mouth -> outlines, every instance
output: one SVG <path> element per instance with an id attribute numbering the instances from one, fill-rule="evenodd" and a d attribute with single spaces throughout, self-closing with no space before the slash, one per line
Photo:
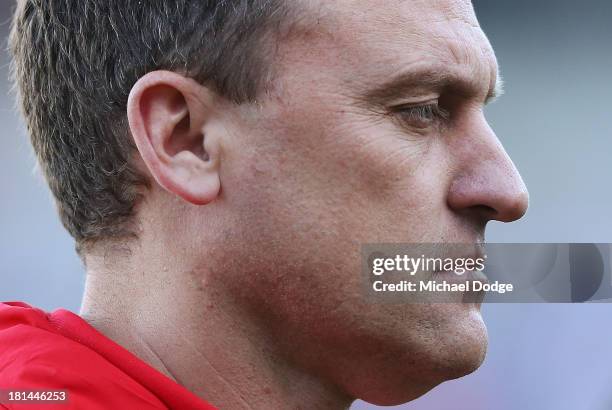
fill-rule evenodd
<path id="1" fill-rule="evenodd" d="M 431 278 L 434 280 L 438 279 L 455 282 L 478 281 L 485 283 L 489 283 L 487 275 L 484 272 L 485 263 L 487 258 L 485 251 L 485 244 L 481 242 L 470 244 L 459 244 L 461 252 L 441 252 L 442 256 L 438 257 L 446 260 L 450 260 L 457 262 L 460 269 L 437 269 L 431 271 Z"/>
<path id="2" fill-rule="evenodd" d="M 438 271 L 432 272 L 431 277 L 432 280 L 444 280 L 448 282 L 456 282 L 475 281 L 479 281 L 485 283 L 489 283 L 488 278 L 484 272 L 479 270 L 470 270 L 460 274 L 454 271 Z"/>

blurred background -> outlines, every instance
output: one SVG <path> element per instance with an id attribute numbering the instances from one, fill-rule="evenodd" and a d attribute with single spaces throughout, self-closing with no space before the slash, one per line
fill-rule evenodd
<path id="1" fill-rule="evenodd" d="M 481 23 L 495 48 L 506 84 L 506 95 L 487 110 L 488 118 L 527 183 L 531 196 L 531 207 L 526 217 L 518 223 L 507 225 L 492 223 L 488 230 L 488 242 L 612 242 L 612 59 L 612 2 L 605 0 L 476 0 L 474 4 Z M 483 366 L 475 373 L 459 380 L 444 383 L 422 398 L 396 409 L 433 410 L 476 410 L 555 409 L 612 410 L 612 304 L 569 305 L 555 304 L 483 305 L 490 338 L 488 356 Z M 5 47 L 13 1 L 0 1 L 0 39 L 3 43 L 0 59 L 0 125 L 4 149 L 0 150 L 0 228 L 0 300 L 21 300 L 48 310 L 63 307 L 78 312 L 84 281 L 84 273 L 71 239 L 60 225 L 49 193 L 35 166 L 34 158 L 21 120 L 17 114 L 8 78 L 8 58 Z M 352 409 L 373 409 L 377 408 L 358 401 Z"/>

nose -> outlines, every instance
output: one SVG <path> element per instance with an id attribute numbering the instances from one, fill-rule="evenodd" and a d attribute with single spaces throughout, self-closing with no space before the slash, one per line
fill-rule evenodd
<path id="1" fill-rule="evenodd" d="M 480 219 L 510 222 L 520 219 L 526 212 L 529 204 L 529 197 L 527 189 L 518 171 L 496 136 L 483 118 L 479 125 L 480 132 L 472 130 L 472 137 L 464 138 L 458 138 L 450 152 L 453 158 L 452 162 L 456 164 L 447 200 L 448 206 L 456 212 L 476 214 Z"/>

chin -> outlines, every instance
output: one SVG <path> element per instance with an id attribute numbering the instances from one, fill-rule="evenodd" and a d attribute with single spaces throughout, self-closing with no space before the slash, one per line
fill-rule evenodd
<path id="1" fill-rule="evenodd" d="M 446 346 L 448 350 L 442 354 L 439 363 L 442 371 L 441 374 L 445 380 L 450 380 L 459 378 L 470 374 L 477 370 L 482 364 L 485 358 L 488 345 L 488 339 L 487 330 L 479 310 L 473 309 L 462 323 L 458 324 L 458 328 L 447 341 Z"/>
<path id="2" fill-rule="evenodd" d="M 487 331 L 478 307 L 471 307 L 462 313 L 449 316 L 449 320 L 436 327 L 434 332 L 423 332 L 420 347 L 415 350 L 415 346 L 404 346 L 403 354 L 396 356 L 394 365 L 390 367 L 388 362 L 380 370 L 378 379 L 383 383 L 371 383 L 369 391 L 363 393 L 360 398 L 372 404 L 383 406 L 391 406 L 403 404 L 416 399 L 425 394 L 443 382 L 463 377 L 472 373 L 480 367 L 485 358 L 488 342 Z"/>
<path id="3" fill-rule="evenodd" d="M 445 381 L 459 378 L 472 373 L 480 367 L 485 359 L 488 343 L 487 330 L 478 306 L 471 305 L 461 313 L 456 312 L 440 327 L 437 342 L 431 346 L 429 360 L 431 370 L 432 381 L 440 383 Z"/>

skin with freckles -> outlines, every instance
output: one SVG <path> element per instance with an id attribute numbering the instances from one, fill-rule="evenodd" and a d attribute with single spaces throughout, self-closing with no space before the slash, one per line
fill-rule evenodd
<path id="1" fill-rule="evenodd" d="M 498 66 L 492 49 L 477 21 L 470 3 L 462 0 L 342 0 L 306 4 L 309 15 L 299 29 L 280 40 L 273 57 L 274 86 L 255 103 L 237 106 L 181 74 L 158 71 L 141 78 L 132 90 L 127 113 L 140 167 L 155 182 L 138 207 L 139 240 L 124 246 L 112 245 L 86 255 L 88 278 L 82 314 L 94 326 L 197 394 L 223 409 L 342 409 L 357 398 L 388 406 L 413 400 L 444 381 L 466 375 L 478 368 L 485 356 L 487 335 L 477 304 L 374 304 L 364 300 L 360 280 L 360 246 L 364 243 L 481 243 L 488 220 L 511 222 L 525 214 L 529 199 L 523 181 L 485 118 L 482 107 L 499 92 Z"/>

